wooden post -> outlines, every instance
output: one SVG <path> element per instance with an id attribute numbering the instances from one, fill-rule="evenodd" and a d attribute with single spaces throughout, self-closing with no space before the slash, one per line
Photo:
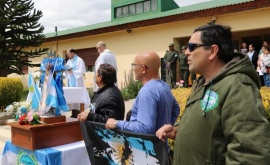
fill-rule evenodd
<path id="1" fill-rule="evenodd" d="M 84 103 L 80 103 L 80 111 L 83 112 L 84 110 Z"/>

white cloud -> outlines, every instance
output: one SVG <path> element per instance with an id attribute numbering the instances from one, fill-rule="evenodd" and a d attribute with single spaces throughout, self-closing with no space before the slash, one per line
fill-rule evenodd
<path id="1" fill-rule="evenodd" d="M 35 8 L 43 12 L 43 17 L 39 21 L 45 28 L 44 33 L 49 33 L 55 31 L 56 25 L 59 31 L 71 28 L 94 24 L 111 20 L 111 0 L 31 0 L 35 3 L 34 6 Z M 210 1 L 208 0 L 174 0 L 179 6 L 183 6 L 206 1 Z"/>
<path id="2" fill-rule="evenodd" d="M 43 11 L 43 17 L 39 21 L 45 28 L 44 33 L 54 32 L 57 25 L 58 31 L 81 26 L 93 24 L 110 20 L 110 16 L 111 2 L 110 0 L 32 0 L 34 3 L 34 7 L 39 10 Z"/>

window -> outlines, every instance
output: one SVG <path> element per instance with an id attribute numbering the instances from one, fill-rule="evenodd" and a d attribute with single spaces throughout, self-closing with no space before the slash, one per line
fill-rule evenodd
<path id="1" fill-rule="evenodd" d="M 121 18 L 122 16 L 122 8 L 116 8 L 116 18 Z"/>
<path id="2" fill-rule="evenodd" d="M 129 15 L 134 15 L 135 13 L 135 4 L 131 4 L 133 5 L 129 5 Z"/>
<path id="3" fill-rule="evenodd" d="M 143 12 L 143 4 L 141 3 L 137 3 L 136 6 L 136 14 L 139 14 Z"/>
<path id="4" fill-rule="evenodd" d="M 123 6 L 122 10 L 123 12 L 123 17 L 128 16 L 129 15 L 128 6 Z"/>
<path id="5" fill-rule="evenodd" d="M 132 15 L 139 14 L 143 13 L 157 10 L 157 0 L 145 0 L 147 1 L 132 4 L 116 8 L 115 11 L 115 18 L 120 18 Z"/>
<path id="6" fill-rule="evenodd" d="M 151 11 L 153 11 L 157 10 L 157 0 L 151 0 Z"/>
<path id="7" fill-rule="evenodd" d="M 149 12 L 150 10 L 150 1 L 145 1 L 143 7 L 144 5 L 144 12 Z"/>

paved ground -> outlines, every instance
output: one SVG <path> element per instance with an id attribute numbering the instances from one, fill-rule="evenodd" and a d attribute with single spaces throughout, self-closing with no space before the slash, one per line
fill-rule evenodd
<path id="1" fill-rule="evenodd" d="M 6 141 L 11 139 L 11 130 L 10 126 L 6 125 L 2 125 L 4 126 L 0 126 L 0 153 L 1 155 Z M 126 114 L 127 112 L 127 111 L 131 109 L 135 99 L 131 99 L 133 100 L 126 101 L 125 104 Z M 66 116 L 69 117 L 71 116 L 71 112 L 69 112 L 65 113 Z M 13 120 L 9 120 L 8 122 L 13 122 Z"/>

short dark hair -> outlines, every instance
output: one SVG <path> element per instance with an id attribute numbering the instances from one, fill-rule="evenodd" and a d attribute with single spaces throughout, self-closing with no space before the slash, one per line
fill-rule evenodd
<path id="1" fill-rule="evenodd" d="M 104 84 L 109 85 L 114 85 L 116 83 L 117 79 L 116 75 L 116 71 L 114 67 L 112 65 L 105 63 L 106 64 L 101 64 L 98 69 L 97 72 L 97 74 L 102 76 L 102 80 Z"/>
<path id="2" fill-rule="evenodd" d="M 248 45 L 251 46 L 254 48 L 255 48 L 255 47 L 253 43 L 252 43 Z"/>
<path id="3" fill-rule="evenodd" d="M 208 45 L 210 46 L 214 44 L 218 46 L 219 48 L 217 55 L 218 55 L 218 58 L 226 63 L 232 60 L 234 52 L 232 38 L 231 28 L 228 26 L 221 25 L 215 24 L 206 24 L 195 29 L 194 32 L 201 32 L 201 38 L 202 44 Z"/>
<path id="4" fill-rule="evenodd" d="M 269 52 L 270 52 L 270 46 L 262 46 L 266 48 L 265 49 Z"/>
<path id="5" fill-rule="evenodd" d="M 70 49 L 69 52 L 71 53 L 75 53 L 75 50 L 74 49 Z"/>

